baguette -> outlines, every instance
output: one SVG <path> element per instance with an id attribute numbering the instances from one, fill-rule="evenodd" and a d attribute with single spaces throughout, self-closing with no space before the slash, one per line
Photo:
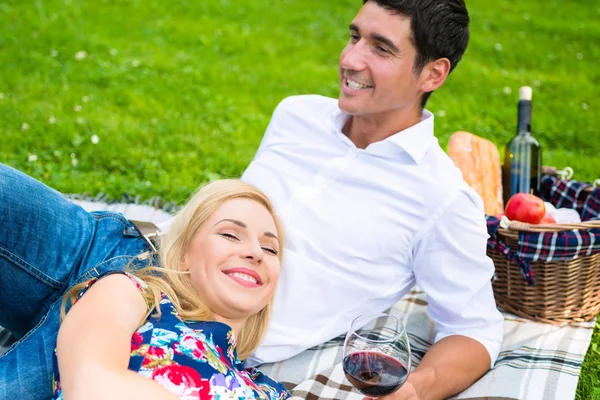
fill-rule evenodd
<path id="1" fill-rule="evenodd" d="M 454 132 L 449 140 L 448 147 L 448 154 L 455 164 L 462 171 L 464 181 L 475 190 L 483 199 L 485 212 L 489 215 L 495 215 L 503 213 L 504 208 L 502 190 L 502 173 L 499 153 L 497 147 L 490 141 L 464 131 Z"/>

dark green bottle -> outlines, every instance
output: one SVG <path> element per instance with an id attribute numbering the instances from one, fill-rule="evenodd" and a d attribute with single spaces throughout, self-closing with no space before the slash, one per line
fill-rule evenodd
<path id="1" fill-rule="evenodd" d="M 532 91 L 531 87 L 526 86 L 520 88 L 519 93 L 517 135 L 508 143 L 505 149 L 505 155 L 502 173 L 503 179 L 503 195 L 505 205 L 513 194 L 517 193 L 530 193 L 535 195 L 539 195 L 541 172 L 541 162 L 542 150 L 538 142 L 531 134 L 532 98 Z"/>

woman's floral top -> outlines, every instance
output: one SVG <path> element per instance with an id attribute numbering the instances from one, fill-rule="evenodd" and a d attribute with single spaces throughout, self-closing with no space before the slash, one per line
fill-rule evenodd
<path id="1" fill-rule="evenodd" d="M 182 321 L 168 297 L 164 295 L 160 304 L 162 314 L 158 319 L 152 316 L 132 335 L 129 369 L 157 382 L 183 400 L 201 399 L 212 400 L 236 399 L 240 400 L 259 399 L 277 400 L 290 398 L 290 394 L 283 385 L 272 380 L 256 369 L 245 369 L 237 356 L 235 340 L 232 329 L 223 323 L 210 321 L 202 322 Z M 57 362 L 56 351 L 54 355 L 54 394 L 53 399 L 63 399 Z M 134 276 L 126 274 L 140 290 L 144 290 L 145 284 Z M 95 278 L 80 293 L 80 297 L 99 278 Z"/>

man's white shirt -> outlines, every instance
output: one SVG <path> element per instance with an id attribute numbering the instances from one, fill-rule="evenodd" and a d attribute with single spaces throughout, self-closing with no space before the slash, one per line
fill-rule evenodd
<path id="1" fill-rule="evenodd" d="M 384 140 L 359 150 L 341 131 L 348 116 L 339 109 L 337 100 L 314 95 L 291 97 L 283 100 L 276 109 L 255 157 L 241 178 L 264 191 L 272 201 L 285 229 L 284 259 L 269 329 L 260 347 L 249 361 L 249 365 L 286 359 L 346 332 L 354 318 L 361 314 L 384 311 L 393 305 L 416 284 L 427 293 L 429 315 L 436 323 L 435 342 L 451 335 L 463 335 L 477 340 L 488 350 L 493 364 L 499 352 L 503 331 L 503 318 L 496 307 L 491 286 L 494 264 L 486 255 L 487 232 L 482 200 L 463 180 L 460 172 L 441 148 L 433 133 L 434 115 L 424 110 L 421 122 Z"/>
<path id="2" fill-rule="evenodd" d="M 499 352 L 503 331 L 503 317 L 496 308 L 491 285 L 494 265 L 486 255 L 487 232 L 482 200 L 463 180 L 460 172 L 441 148 L 433 133 L 433 115 L 425 110 L 421 122 L 384 140 L 359 150 L 341 131 L 348 117 L 339 108 L 335 99 L 311 95 L 286 98 L 276 108 L 258 151 L 242 178 L 265 192 L 273 202 L 284 226 L 286 240 L 281 275 L 269 330 L 250 363 L 273 362 L 288 358 L 347 331 L 353 319 L 361 314 L 382 311 L 392 306 L 416 284 L 427 293 L 429 314 L 436 323 L 435 341 L 451 335 L 462 335 L 473 338 L 485 346 L 494 362 Z"/>

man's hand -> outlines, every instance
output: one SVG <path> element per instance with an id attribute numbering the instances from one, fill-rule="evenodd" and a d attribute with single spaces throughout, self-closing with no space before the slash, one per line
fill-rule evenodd
<path id="1" fill-rule="evenodd" d="M 400 389 L 393 393 L 387 396 L 375 398 L 370 397 L 366 397 L 362 400 L 369 400 L 373 399 L 380 400 L 419 400 L 419 397 L 414 387 L 410 382 L 406 382 Z"/>
<path id="2" fill-rule="evenodd" d="M 377 398 L 377 400 L 439 400 L 446 399 L 466 389 L 489 369 L 490 361 L 489 353 L 478 341 L 462 336 L 450 336 L 441 340 L 430 348 L 417 368 L 411 372 L 406 383 L 396 392 L 387 396 Z M 365 397 L 366 400 L 373 399 L 370 397 Z M 469 353 L 469 357 L 463 356 Z"/>

